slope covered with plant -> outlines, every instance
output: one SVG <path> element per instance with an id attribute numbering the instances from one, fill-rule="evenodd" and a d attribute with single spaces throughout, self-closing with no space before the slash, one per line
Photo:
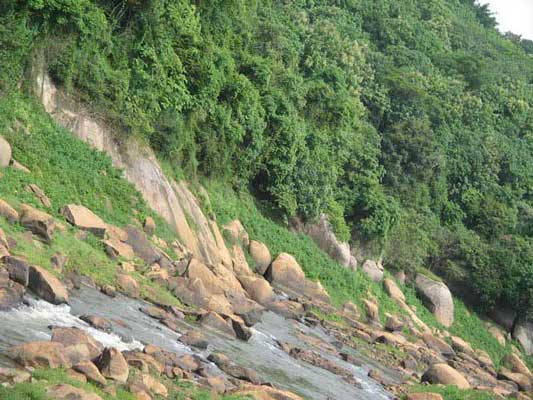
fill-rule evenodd
<path id="1" fill-rule="evenodd" d="M 127 134 L 145 139 L 175 168 L 189 177 L 208 175 L 230 182 L 239 190 L 251 190 L 283 220 L 295 215 L 311 218 L 324 211 L 329 214 L 341 239 L 350 238 L 373 256 L 382 254 L 388 267 L 414 270 L 424 264 L 459 288 L 465 288 L 486 308 L 503 301 L 523 311 L 533 308 L 533 61 L 530 42 L 498 33 L 488 9 L 472 0 L 300 0 L 296 1 L 80 0 L 6 0 L 0 6 L 0 79 L 3 92 L 14 89 L 29 66 L 42 61 L 55 78 Z"/>

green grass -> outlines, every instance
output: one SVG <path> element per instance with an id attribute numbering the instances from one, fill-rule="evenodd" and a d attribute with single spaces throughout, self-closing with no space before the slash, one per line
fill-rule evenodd
<path id="1" fill-rule="evenodd" d="M 359 270 L 354 272 L 338 264 L 321 251 L 309 237 L 291 232 L 284 226 L 275 222 L 263 214 L 254 198 L 246 192 L 237 193 L 225 184 L 215 181 L 205 181 L 204 185 L 210 194 L 213 208 L 221 225 L 238 218 L 245 227 L 251 238 L 264 242 L 270 250 L 274 258 L 281 252 L 287 252 L 295 256 L 308 278 L 320 281 L 330 295 L 334 305 L 339 306 L 350 300 L 358 305 L 364 314 L 361 300 L 371 295 L 378 299 L 382 321 L 385 313 L 403 313 L 394 301 L 386 294 L 381 285 L 375 283 Z M 478 316 L 470 311 L 460 300 L 455 299 L 455 321 L 449 332 L 466 340 L 475 348 L 485 350 L 498 367 L 502 357 L 510 351 L 510 345 L 503 347 L 489 333 Z M 416 306 L 416 314 L 431 328 L 443 328 L 418 298 L 414 288 L 410 286 L 401 286 L 408 304 Z"/>
<path id="2" fill-rule="evenodd" d="M 156 222 L 158 235 L 164 239 L 175 239 L 175 233 L 160 217 L 150 210 L 135 187 L 124 179 L 122 171 L 112 166 L 111 159 L 103 153 L 94 149 L 58 126 L 35 100 L 18 94 L 8 93 L 0 98 L 0 131 L 12 147 L 13 157 L 32 171 L 28 174 L 12 168 L 1 169 L 0 196 L 15 207 L 20 203 L 26 203 L 43 208 L 36 197 L 24 189 L 30 183 L 36 184 L 43 189 L 52 202 L 52 207 L 44 211 L 57 216 L 60 208 L 69 203 L 83 204 L 107 222 L 119 226 L 124 226 L 132 223 L 140 224 L 146 216 L 152 216 Z"/>
<path id="3" fill-rule="evenodd" d="M 494 400 L 495 398 L 492 394 L 485 392 L 478 391 L 472 390 L 461 390 L 454 386 L 421 385 L 416 385 L 418 386 L 414 386 L 410 389 L 410 393 L 435 393 L 439 394 L 443 396 L 444 400 Z"/>

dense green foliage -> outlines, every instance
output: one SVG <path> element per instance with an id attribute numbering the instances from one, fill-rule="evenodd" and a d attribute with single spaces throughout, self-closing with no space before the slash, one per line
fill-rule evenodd
<path id="1" fill-rule="evenodd" d="M 377 255 L 382 254 L 388 266 L 413 271 L 424 264 L 487 308 L 503 301 L 523 311 L 533 309 L 533 64 L 531 41 L 498 33 L 487 6 L 478 6 L 474 0 L 329 0 L 263 1 L 228 0 L 204 2 L 184 0 L 6 0 L 0 6 L 1 83 L 4 91 L 13 88 L 34 58 L 43 60 L 53 77 L 126 132 L 145 139 L 175 168 L 181 168 L 190 176 L 205 174 L 225 178 L 237 187 L 249 187 L 283 218 L 298 215 L 310 218 L 327 211 L 344 239 L 351 232 L 353 241 Z"/>

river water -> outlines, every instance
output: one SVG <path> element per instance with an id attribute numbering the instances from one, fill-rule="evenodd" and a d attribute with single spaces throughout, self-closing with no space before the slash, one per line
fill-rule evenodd
<path id="1" fill-rule="evenodd" d="M 379 368 L 384 376 L 393 381 L 398 379 L 397 374 L 380 366 L 349 349 L 345 349 L 361 361 L 362 367 L 354 366 L 317 349 L 312 349 L 352 372 L 361 384 L 361 389 L 347 382 L 340 377 L 322 369 L 292 358 L 276 346 L 276 341 L 288 342 L 302 348 L 310 347 L 300 340 L 302 334 L 331 343 L 335 340 L 319 327 L 311 328 L 295 321 L 290 321 L 270 312 L 264 313 L 262 322 L 252 328 L 253 334 L 248 342 L 230 339 L 210 331 L 203 331 L 210 345 L 207 351 L 194 350 L 178 342 L 179 335 L 138 310 L 148 304 L 119 295 L 115 298 L 108 297 L 93 288 L 84 287 L 71 293 L 71 304 L 58 306 L 30 297 L 26 297 L 26 304 L 16 309 L 0 313 L 0 365 L 11 365 L 10 361 L 3 355 L 11 346 L 30 341 L 51 339 L 50 325 L 83 328 L 104 345 L 122 350 L 142 349 L 144 345 L 149 343 L 180 354 L 195 353 L 204 358 L 213 351 L 223 352 L 238 365 L 254 369 L 264 381 L 272 382 L 281 388 L 295 392 L 306 399 L 319 400 L 379 400 L 393 398 L 382 387 L 366 376 L 370 368 Z M 89 314 L 105 317 L 113 322 L 113 334 L 105 333 L 92 328 L 76 316 Z M 202 328 L 184 321 L 180 327 L 184 331 Z"/>

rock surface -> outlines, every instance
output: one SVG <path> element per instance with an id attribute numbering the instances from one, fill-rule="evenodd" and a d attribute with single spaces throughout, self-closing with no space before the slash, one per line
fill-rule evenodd
<path id="1" fill-rule="evenodd" d="M 468 381 L 456 370 L 450 366 L 446 364 L 434 364 L 425 372 L 422 378 L 422 382 L 428 382 L 433 384 L 454 385 L 461 389 L 469 389 L 470 385 Z"/>
<path id="2" fill-rule="evenodd" d="M 418 294 L 424 303 L 435 316 L 437 320 L 446 327 L 450 327 L 453 323 L 454 319 L 454 307 L 452 295 L 447 286 L 442 282 L 435 281 L 419 273 L 416 278 L 416 289 Z"/>
<path id="3" fill-rule="evenodd" d="M 29 282 L 28 286 L 36 295 L 53 304 L 61 304 L 69 302 L 68 292 L 64 286 L 56 277 L 46 270 L 37 266 L 31 266 L 29 270 Z"/>
<path id="4" fill-rule="evenodd" d="M 383 266 L 379 263 L 375 261 L 371 260 L 366 260 L 362 266 L 361 269 L 364 273 L 370 277 L 373 281 L 377 282 L 381 282 L 383 279 L 384 275 L 384 271 Z"/>
<path id="5" fill-rule="evenodd" d="M 105 235 L 107 227 L 103 220 L 86 207 L 80 205 L 68 204 L 62 208 L 61 213 L 64 215 L 68 222 L 80 229 L 92 232 L 97 237 L 103 238 Z"/>

